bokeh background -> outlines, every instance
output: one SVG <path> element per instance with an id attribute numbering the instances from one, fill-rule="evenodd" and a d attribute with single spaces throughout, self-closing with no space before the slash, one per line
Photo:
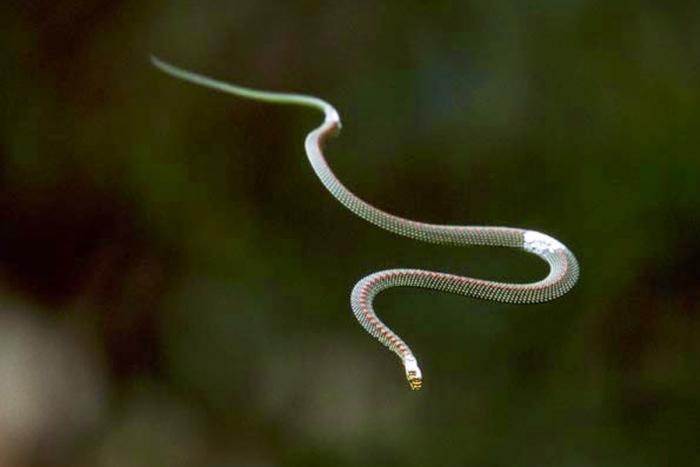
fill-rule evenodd
<path id="1" fill-rule="evenodd" d="M 516 0 L 283 2 L 270 0 L 191 1 L 39 0 L 0 5 L 0 108 L 0 466 L 338 466 L 536 466 L 569 467 L 700 465 L 700 4 L 696 1 Z M 150 66 L 149 53 L 200 72 L 249 86 L 318 94 L 336 105 L 344 120 L 343 134 L 327 146 L 328 158 L 340 179 L 367 201 L 396 214 L 437 223 L 521 226 L 547 232 L 567 244 L 579 258 L 582 273 L 579 285 L 563 299 L 542 306 L 508 306 L 416 290 L 395 290 L 378 297 L 377 312 L 413 347 L 422 364 L 426 386 L 420 394 L 409 391 L 400 362 L 361 329 L 349 310 L 349 293 L 356 280 L 375 270 L 396 267 L 428 268 L 499 280 L 527 281 L 547 272 L 537 259 L 506 250 L 441 248 L 396 237 L 357 219 L 326 193 L 306 162 L 302 139 L 321 119 L 312 111 L 247 102 L 173 80 Z"/>

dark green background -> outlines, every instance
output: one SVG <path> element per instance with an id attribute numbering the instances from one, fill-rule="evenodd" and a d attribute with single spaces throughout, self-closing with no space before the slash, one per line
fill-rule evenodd
<path id="1" fill-rule="evenodd" d="M 5 466 L 535 466 L 572 467 L 700 465 L 700 20 L 698 1 L 655 2 L 588 0 L 369 1 L 288 2 L 267 0 L 185 1 L 53 0 L 3 3 L 0 7 L 1 108 L 0 145 L 0 379 L 0 462 Z M 176 81 L 150 67 L 149 53 L 208 75 L 254 87 L 319 95 L 336 105 L 345 123 L 342 135 L 327 146 L 328 160 L 341 180 L 364 200 L 393 213 L 425 222 L 514 226 L 544 231 L 565 243 L 580 259 L 581 280 L 568 296 L 543 306 L 509 306 L 416 290 L 397 290 L 381 295 L 375 304 L 381 317 L 414 348 L 424 371 L 424 391 L 410 392 L 399 361 L 364 332 L 349 311 L 349 293 L 356 280 L 375 270 L 396 267 L 428 268 L 498 280 L 536 280 L 547 271 L 536 259 L 505 250 L 439 248 L 396 237 L 357 219 L 326 192 L 307 163 L 302 139 L 321 119 L 311 111 L 244 101 Z"/>

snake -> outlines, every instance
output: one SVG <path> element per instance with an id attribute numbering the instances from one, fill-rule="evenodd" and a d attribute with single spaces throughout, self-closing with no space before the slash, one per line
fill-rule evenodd
<path id="1" fill-rule="evenodd" d="M 409 287 L 434 290 L 480 299 L 511 304 L 532 304 L 550 301 L 567 293 L 576 284 L 579 274 L 579 267 L 575 256 L 563 243 L 548 235 L 532 230 L 518 228 L 489 226 L 443 225 L 420 222 L 400 217 L 377 208 L 352 193 L 335 175 L 329 166 L 324 155 L 323 148 L 328 138 L 337 135 L 341 128 L 340 115 L 333 106 L 320 98 L 302 94 L 264 91 L 236 85 L 214 79 L 178 67 L 151 55 L 152 64 L 166 74 L 187 82 L 239 97 L 276 104 L 301 106 L 319 110 L 324 114 L 323 122 L 307 134 L 304 145 L 306 154 L 315 173 L 325 187 L 339 202 L 356 215 L 381 228 L 398 235 L 429 243 L 452 246 L 481 246 L 514 248 L 539 257 L 549 265 L 549 273 L 541 280 L 529 283 L 499 282 L 428 270 L 400 268 L 379 271 L 362 278 L 352 289 L 350 302 L 354 315 L 365 330 L 399 357 L 403 363 L 407 381 L 411 389 L 418 390 L 423 386 L 422 373 L 414 354 L 408 345 L 376 315 L 373 305 L 374 298 L 382 291 L 396 287 Z"/>

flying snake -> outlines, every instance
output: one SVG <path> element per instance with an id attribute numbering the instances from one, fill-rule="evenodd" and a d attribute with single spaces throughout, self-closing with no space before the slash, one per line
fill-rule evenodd
<path id="1" fill-rule="evenodd" d="M 560 297 L 569 291 L 577 281 L 579 270 L 577 260 L 571 251 L 559 241 L 545 234 L 530 230 L 507 227 L 443 225 L 425 223 L 399 217 L 383 211 L 360 199 L 340 182 L 327 164 L 322 148 L 327 138 L 338 133 L 342 126 L 339 115 L 334 106 L 319 98 L 306 95 L 256 90 L 220 81 L 176 67 L 152 56 L 151 61 L 157 68 L 178 79 L 240 97 L 277 104 L 296 105 L 317 109 L 324 113 L 325 118 L 322 124 L 308 133 L 305 140 L 305 150 L 314 171 L 327 190 L 343 205 L 358 216 L 384 229 L 399 235 L 430 243 L 457 246 L 468 246 L 472 245 L 515 248 L 535 255 L 549 264 L 550 272 L 544 279 L 531 283 L 515 283 L 497 282 L 432 271 L 413 269 L 392 269 L 376 272 L 361 279 L 354 287 L 351 294 L 351 306 L 356 318 L 369 333 L 399 356 L 404 365 L 408 382 L 413 391 L 422 387 L 422 374 L 413 352 L 403 340 L 378 318 L 373 308 L 373 300 L 379 292 L 394 287 L 414 287 L 434 290 L 499 302 L 517 304 L 541 303 Z"/>

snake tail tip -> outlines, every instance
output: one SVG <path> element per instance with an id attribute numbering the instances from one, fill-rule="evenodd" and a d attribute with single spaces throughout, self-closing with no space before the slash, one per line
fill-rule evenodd
<path id="1" fill-rule="evenodd" d="M 149 59 L 152 65 L 153 64 L 155 66 L 159 66 L 163 64 L 164 62 L 157 56 L 153 54 L 149 54 Z"/>

